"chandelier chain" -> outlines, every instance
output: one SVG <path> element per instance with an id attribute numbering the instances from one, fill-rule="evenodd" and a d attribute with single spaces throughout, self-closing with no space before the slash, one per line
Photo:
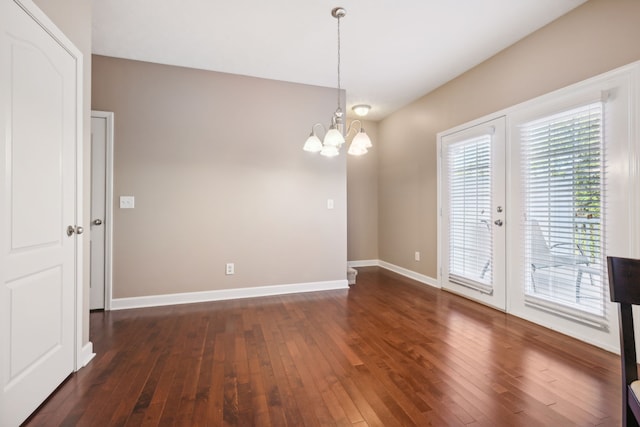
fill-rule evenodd
<path id="1" fill-rule="evenodd" d="M 340 21 L 341 17 L 339 15 L 337 18 L 337 54 L 338 52 L 337 61 L 337 76 L 338 98 L 338 109 L 341 105 L 341 77 L 340 73 L 341 63 L 341 47 L 340 38 L 341 40 L 340 33 Z"/>

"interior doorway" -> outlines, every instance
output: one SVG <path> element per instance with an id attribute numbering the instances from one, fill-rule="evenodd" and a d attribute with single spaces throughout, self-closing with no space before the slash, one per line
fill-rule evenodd
<path id="1" fill-rule="evenodd" d="M 112 291 L 111 281 L 112 227 L 113 140 L 113 112 L 92 111 L 91 128 L 91 156 L 92 160 L 91 179 L 91 236 L 90 249 L 90 310 L 110 309 Z"/>

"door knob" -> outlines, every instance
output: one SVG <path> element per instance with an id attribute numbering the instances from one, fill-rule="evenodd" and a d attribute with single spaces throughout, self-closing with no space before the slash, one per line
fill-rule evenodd
<path id="1" fill-rule="evenodd" d="M 103 223 L 101 219 L 95 219 L 93 222 L 93 224 L 97 226 L 102 225 L 102 223 Z"/>
<path id="2" fill-rule="evenodd" d="M 78 235 L 82 234 L 84 230 L 83 227 L 79 226 L 68 225 L 66 232 L 67 236 L 71 236 L 75 233 Z"/>
<path id="3" fill-rule="evenodd" d="M 503 225 L 503 221 L 499 219 L 498 219 L 494 221 L 494 224 L 498 226 L 502 226 Z"/>

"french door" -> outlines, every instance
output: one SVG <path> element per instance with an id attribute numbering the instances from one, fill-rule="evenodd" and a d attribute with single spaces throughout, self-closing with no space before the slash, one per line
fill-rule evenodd
<path id="1" fill-rule="evenodd" d="M 599 335 L 599 342 L 610 343 L 612 324 L 609 307 L 604 256 L 605 251 L 604 163 L 604 107 L 602 102 L 596 101 L 566 108 L 559 106 L 555 112 L 536 112 L 511 116 L 511 154 L 507 157 L 505 116 L 475 125 L 441 137 L 442 217 L 442 288 L 581 338 Z"/>
<path id="2" fill-rule="evenodd" d="M 446 289 L 483 302 L 501 310 L 506 309 L 505 269 L 506 219 L 505 194 L 505 118 L 501 117 L 442 137 L 441 144 L 442 212 L 442 285 Z"/>
<path id="3" fill-rule="evenodd" d="M 612 351 L 618 348 L 617 308 L 610 302 L 605 257 L 609 255 L 640 257 L 640 197 L 640 146 L 633 131 L 635 89 L 640 79 L 640 63 L 607 74 L 505 110 L 500 117 L 459 127 L 439 135 L 440 161 L 440 281 L 443 288 Z"/>

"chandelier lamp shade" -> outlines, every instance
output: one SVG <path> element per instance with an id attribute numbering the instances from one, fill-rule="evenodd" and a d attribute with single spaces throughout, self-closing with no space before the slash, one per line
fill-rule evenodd
<path id="1" fill-rule="evenodd" d="M 312 126 L 312 130 L 304 145 L 303 149 L 308 152 L 317 153 L 327 157 L 334 157 L 339 155 L 340 148 L 345 142 L 344 135 L 335 128 L 331 128 L 326 132 L 322 142 L 317 135 L 315 130 L 316 126 L 320 126 L 324 131 L 324 127 L 321 123 L 317 123 Z M 348 154 L 353 155 L 362 155 L 367 153 L 372 146 L 371 140 L 365 131 L 360 120 L 353 120 L 350 125 L 346 134 L 347 137 L 352 131 L 357 130 L 349 147 Z M 355 126 L 360 126 L 358 131 Z"/>
<path id="2" fill-rule="evenodd" d="M 351 130 L 355 130 L 354 126 L 356 123 L 360 125 L 360 129 L 357 132 L 352 141 L 348 150 L 348 154 L 353 155 L 362 155 L 367 153 L 368 149 L 372 147 L 371 141 L 369 137 L 366 133 L 363 126 L 361 120 L 353 120 L 351 123 L 347 132 L 347 136 L 350 134 Z"/>
<path id="3" fill-rule="evenodd" d="M 340 21 L 346 14 L 346 10 L 341 7 L 337 7 L 331 10 L 332 15 L 337 21 L 337 42 L 337 108 L 332 116 L 330 125 L 328 130 L 320 123 L 313 124 L 311 132 L 304 145 L 303 150 L 314 153 L 319 153 L 324 156 L 329 157 L 334 157 L 339 155 L 341 146 L 345 143 L 345 134 L 347 137 L 356 123 L 360 125 L 360 129 L 354 137 L 349 149 L 348 153 L 352 155 L 360 155 L 365 154 L 372 145 L 369 137 L 365 132 L 361 122 L 358 120 L 353 120 L 346 134 L 344 132 L 343 112 L 341 108 L 341 83 L 340 66 L 341 62 L 340 37 Z M 365 105 L 354 106 L 354 112 L 359 115 L 365 115 L 371 106 Z M 316 126 L 320 126 L 324 132 L 324 136 L 321 141 L 316 132 Z M 363 107 L 358 110 L 355 107 Z"/>

